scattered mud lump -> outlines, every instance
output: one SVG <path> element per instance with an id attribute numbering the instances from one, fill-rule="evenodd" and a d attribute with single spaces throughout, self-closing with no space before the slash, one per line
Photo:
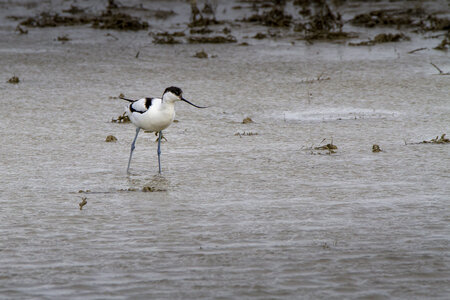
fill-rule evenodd
<path id="1" fill-rule="evenodd" d="M 190 36 L 188 39 L 189 43 L 193 44 L 202 43 L 213 43 L 217 44 L 224 43 L 233 43 L 237 42 L 236 38 L 231 35 L 227 35 L 229 36 L 212 36 L 208 37 L 202 36 Z"/>
<path id="2" fill-rule="evenodd" d="M 17 76 L 14 76 L 8 79 L 10 80 L 6 81 L 11 84 L 17 84 L 21 81 L 20 80 Z"/>
<path id="3" fill-rule="evenodd" d="M 129 117 L 128 116 L 125 112 L 123 114 L 117 117 L 117 119 L 114 119 L 114 118 L 110 121 L 113 123 L 129 123 L 130 121 Z"/>
<path id="4" fill-rule="evenodd" d="M 347 45 L 352 46 L 370 46 L 383 43 L 395 42 L 404 41 L 408 41 L 411 39 L 410 38 L 402 33 L 393 34 L 391 33 L 381 33 L 377 35 L 376 35 L 373 40 L 364 41 L 357 43 L 350 43 Z"/>
<path id="5" fill-rule="evenodd" d="M 253 123 L 255 122 L 249 117 L 247 117 L 243 119 L 242 124 L 246 124 Z"/>
<path id="6" fill-rule="evenodd" d="M 194 57 L 202 59 L 208 58 L 208 54 L 203 50 L 198 52 L 192 57 Z"/>
<path id="7" fill-rule="evenodd" d="M 372 146 L 372 152 L 377 153 L 382 151 L 379 145 L 375 144 Z"/>
<path id="8" fill-rule="evenodd" d="M 117 142 L 117 138 L 116 137 L 112 135 L 108 135 L 105 140 L 105 142 Z"/>

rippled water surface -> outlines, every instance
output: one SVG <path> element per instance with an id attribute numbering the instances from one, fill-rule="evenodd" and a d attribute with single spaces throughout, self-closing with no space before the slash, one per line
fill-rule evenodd
<path id="1" fill-rule="evenodd" d="M 27 36 L 13 32 L 17 22 L 4 17 L 20 13 L 24 7 L 1 0 L 0 53 L 0 129 L 0 298 L 5 299 L 136 299 L 260 298 L 264 299 L 307 298 L 447 298 L 450 293 L 449 145 L 413 144 L 450 131 L 450 76 L 438 76 L 430 61 L 450 72 L 449 53 L 431 50 L 439 41 L 414 34 L 409 42 L 366 47 L 349 47 L 344 44 L 249 40 L 250 46 L 226 45 L 154 45 L 148 32 L 111 32 L 117 39 L 85 26 L 29 29 Z M 116 97 L 122 92 L 128 97 L 158 96 L 170 84 L 183 88 L 185 98 L 210 108 L 202 110 L 177 102 L 177 122 L 164 132 L 168 141 L 162 144 L 162 176 L 157 175 L 156 137 L 150 132 L 139 137 L 128 177 L 126 171 L 129 150 L 135 131 L 133 125 L 109 122 L 123 113 L 124 103 Z M 339 148 L 333 154 L 313 148 L 331 142 Z M 215 57 L 202 60 L 191 57 L 202 49 Z M 55 39 L 65 33 L 73 40 L 63 44 Z M 14 74 L 22 81 L 16 85 L 5 82 Z M 115 135 L 117 143 L 105 143 L 106 135 Z M 378 144 L 384 152 L 372 153 L 372 144 Z M 87 197 L 87 205 L 80 211 L 81 197 Z M 422 47 L 430 49 L 411 54 L 407 51 Z M 244 117 L 251 117 L 255 123 L 241 124 Z M 141 192 L 144 186 L 154 188 L 155 192 Z M 38 9 L 31 7 L 24 11 L 31 15 Z M 314 81 L 320 75 L 327 80 Z"/>

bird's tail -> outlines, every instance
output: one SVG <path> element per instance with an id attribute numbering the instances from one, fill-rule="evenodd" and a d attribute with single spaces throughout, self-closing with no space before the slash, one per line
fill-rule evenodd
<path id="1" fill-rule="evenodd" d="M 119 96 L 120 99 L 127 101 L 132 103 L 138 101 L 136 100 L 128 99 L 122 96 Z"/>

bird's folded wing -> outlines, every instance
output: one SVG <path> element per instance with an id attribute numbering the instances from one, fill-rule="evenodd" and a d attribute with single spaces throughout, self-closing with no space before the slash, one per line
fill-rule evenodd
<path id="1" fill-rule="evenodd" d="M 147 111 L 151 104 L 151 101 L 146 100 L 151 98 L 143 98 L 134 102 L 129 105 L 129 108 L 131 112 L 144 113 Z M 147 103 L 147 102 L 150 102 L 148 106 Z"/>

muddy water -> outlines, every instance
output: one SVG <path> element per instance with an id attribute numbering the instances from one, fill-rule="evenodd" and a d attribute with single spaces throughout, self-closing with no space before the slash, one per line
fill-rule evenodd
<path id="1" fill-rule="evenodd" d="M 16 23 L 3 18 L 0 42 L 1 131 L 0 136 L 0 299 L 22 299 L 161 298 L 165 299 L 230 298 L 446 298 L 449 293 L 449 185 L 450 149 L 448 145 L 405 145 L 450 132 L 450 77 L 437 75 L 430 61 L 449 72 L 449 54 L 428 49 L 408 55 L 409 50 L 437 45 L 438 41 L 413 36 L 412 41 L 366 48 L 327 43 L 306 44 L 287 41 L 250 41 L 250 47 L 231 45 L 199 45 L 155 46 L 146 32 L 129 33 L 111 32 L 117 39 L 106 36 L 107 32 L 83 27 L 31 29 L 27 36 L 12 32 Z M 109 121 L 122 113 L 124 104 L 115 97 L 123 92 L 127 97 L 158 96 L 169 85 L 181 86 L 187 99 L 211 108 L 200 110 L 178 102 L 176 122 L 164 132 L 168 141 L 162 144 L 162 175 L 158 177 L 155 135 L 143 133 L 138 139 L 129 177 L 125 172 L 134 129 L 132 124 L 116 124 Z M 332 141 L 338 148 L 333 155 L 312 148 Z M 202 60 L 191 57 L 201 49 L 218 57 Z M 73 40 L 63 44 L 54 40 L 63 33 Z M 6 82 L 14 73 L 22 81 L 15 86 Z M 115 144 L 104 142 L 110 133 L 119 139 Z M 379 144 L 383 152 L 371 153 L 372 144 Z M 88 203 L 80 212 L 78 203 L 86 196 Z M 251 117 L 255 123 L 241 124 L 244 117 Z M 161 191 L 142 192 L 144 185 Z M 320 75 L 327 80 L 309 82 Z"/>

